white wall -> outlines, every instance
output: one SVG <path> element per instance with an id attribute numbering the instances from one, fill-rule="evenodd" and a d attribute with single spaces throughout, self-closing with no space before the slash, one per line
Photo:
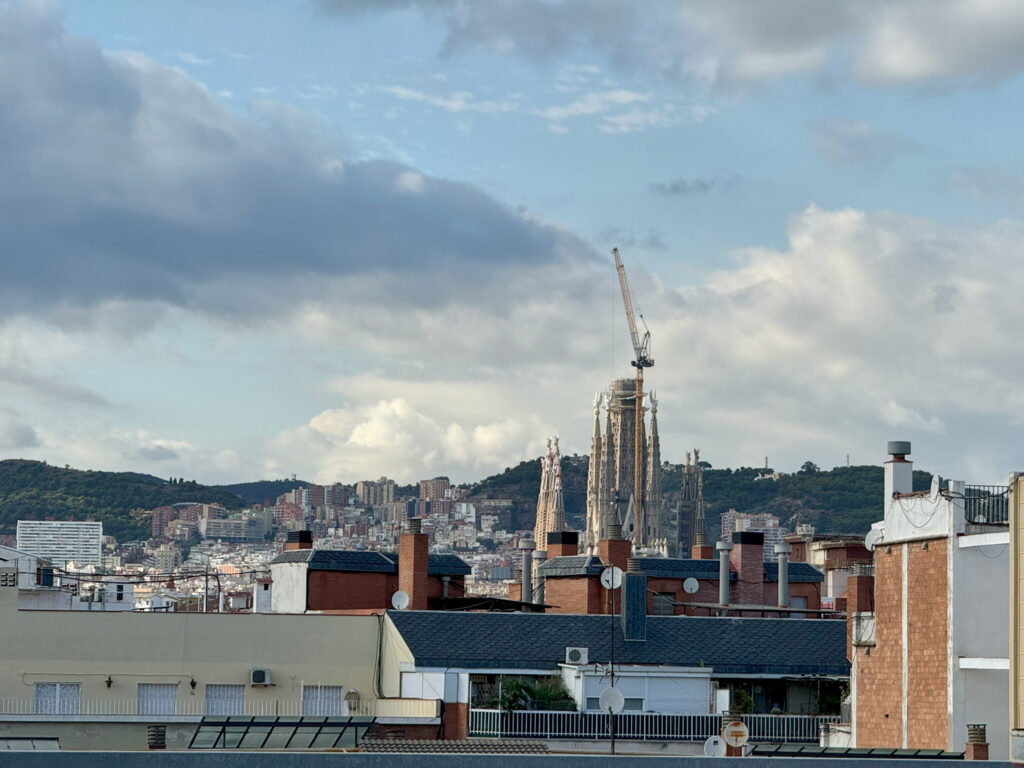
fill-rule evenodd
<path id="1" fill-rule="evenodd" d="M 951 748 L 960 748 L 966 741 L 966 723 L 986 723 L 991 759 L 1009 759 L 1009 714 L 1007 704 L 1009 693 L 1009 620 L 1007 608 L 1009 601 L 1009 531 L 1004 533 L 958 536 L 952 540 L 952 605 L 953 625 L 951 657 L 952 701 L 953 711 L 950 726 L 949 740 Z M 1003 661 L 1007 664 L 1005 669 L 965 669 L 961 667 Z"/>
<path id="2" fill-rule="evenodd" d="M 271 613 L 305 613 L 307 603 L 307 563 L 278 563 L 270 566 L 273 584 L 271 600 Z"/>

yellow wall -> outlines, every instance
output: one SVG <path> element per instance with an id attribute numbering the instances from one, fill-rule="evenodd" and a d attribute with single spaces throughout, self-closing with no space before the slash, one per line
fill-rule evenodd
<path id="1" fill-rule="evenodd" d="M 135 700 L 138 682 L 179 683 L 179 700 L 195 695 L 203 698 L 205 684 L 246 684 L 246 699 L 301 699 L 301 685 L 338 685 L 359 690 L 362 700 L 375 698 L 373 679 L 378 643 L 378 618 L 373 616 L 330 616 L 312 615 L 78 612 L 74 611 L 17 611 L 17 589 L 0 589 L 0 698 L 32 698 L 36 682 L 80 682 L 82 699 Z M 248 686 L 251 668 L 268 668 L 275 685 L 266 688 Z M 189 687 L 190 678 L 198 681 L 194 694 Z M 108 675 L 114 680 L 111 689 L 104 684 Z"/>

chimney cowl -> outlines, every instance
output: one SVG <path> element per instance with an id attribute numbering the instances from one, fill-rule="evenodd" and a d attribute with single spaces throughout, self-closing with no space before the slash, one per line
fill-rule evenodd
<path id="1" fill-rule="evenodd" d="M 787 555 L 792 553 L 792 547 L 790 544 L 783 542 L 774 544 L 774 551 L 776 555 L 783 554 Z"/>
<path id="2" fill-rule="evenodd" d="M 905 456 L 911 454 L 911 442 L 907 441 L 889 441 L 887 444 L 887 453 L 893 456 Z"/>
<path id="3" fill-rule="evenodd" d="M 735 531 L 732 535 L 732 544 L 763 546 L 764 542 L 764 535 L 762 532 L 750 531 Z"/>
<path id="4" fill-rule="evenodd" d="M 607 540 L 617 540 L 622 539 L 622 525 L 613 523 L 608 525 L 607 530 Z"/>
<path id="5" fill-rule="evenodd" d="M 409 518 L 407 521 L 407 533 L 416 535 L 422 533 L 421 520 L 420 518 Z"/>
<path id="6" fill-rule="evenodd" d="M 716 541 L 716 548 L 719 552 L 724 551 L 729 551 L 733 549 L 733 542 L 724 540 Z"/>
<path id="7" fill-rule="evenodd" d="M 547 558 L 547 552 L 544 550 L 534 550 L 532 554 L 532 559 L 536 562 L 544 562 Z"/>
<path id="8" fill-rule="evenodd" d="M 630 557 L 627 561 L 627 572 L 634 573 L 638 573 L 643 572 L 643 562 L 642 558 Z"/>
<path id="9" fill-rule="evenodd" d="M 528 550 L 535 550 L 536 545 L 533 539 L 527 538 L 523 538 L 519 540 L 518 545 L 519 550 L 527 551 Z"/>

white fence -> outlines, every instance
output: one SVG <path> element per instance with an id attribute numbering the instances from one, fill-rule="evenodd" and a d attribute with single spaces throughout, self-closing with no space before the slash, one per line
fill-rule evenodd
<path id="1" fill-rule="evenodd" d="M 384 718 L 439 718 L 439 704 L 436 700 L 402 699 L 361 700 L 343 702 L 336 711 L 319 706 L 316 711 L 303 711 L 303 701 L 296 699 L 247 699 L 234 711 L 226 711 L 221 702 L 212 713 L 208 711 L 205 697 L 198 695 L 177 698 L 173 708 L 167 707 L 165 711 L 154 711 L 151 702 L 144 712 L 139 713 L 139 698 L 81 698 L 60 703 L 59 707 L 41 706 L 34 697 L 0 698 L 0 719 L 9 715 L 41 715 L 73 720 L 76 716 L 147 717 L 169 716 L 200 717 L 210 714 L 236 716 L 354 716 Z"/>
<path id="2" fill-rule="evenodd" d="M 470 713 L 470 735 L 483 737 L 569 739 L 605 739 L 610 737 L 609 716 L 597 713 L 546 711 L 503 711 L 473 708 Z M 718 715 L 635 713 L 623 713 L 615 716 L 615 732 L 617 738 L 632 740 L 665 741 L 703 741 L 713 735 L 721 735 L 722 717 Z M 839 723 L 839 716 L 785 715 L 742 715 L 742 720 L 748 726 L 751 742 L 790 743 L 818 743 L 819 729 L 823 723 Z"/>

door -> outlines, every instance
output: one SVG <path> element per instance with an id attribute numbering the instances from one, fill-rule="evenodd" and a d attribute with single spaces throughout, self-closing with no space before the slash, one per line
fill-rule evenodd
<path id="1" fill-rule="evenodd" d="M 344 692 L 342 686 L 321 686 L 304 686 L 302 690 L 302 715 L 307 716 L 343 716 L 343 702 Z"/>
<path id="2" fill-rule="evenodd" d="M 40 714 L 78 714 L 80 710 L 80 683 L 38 683 L 34 685 L 35 707 L 35 713 Z"/>

